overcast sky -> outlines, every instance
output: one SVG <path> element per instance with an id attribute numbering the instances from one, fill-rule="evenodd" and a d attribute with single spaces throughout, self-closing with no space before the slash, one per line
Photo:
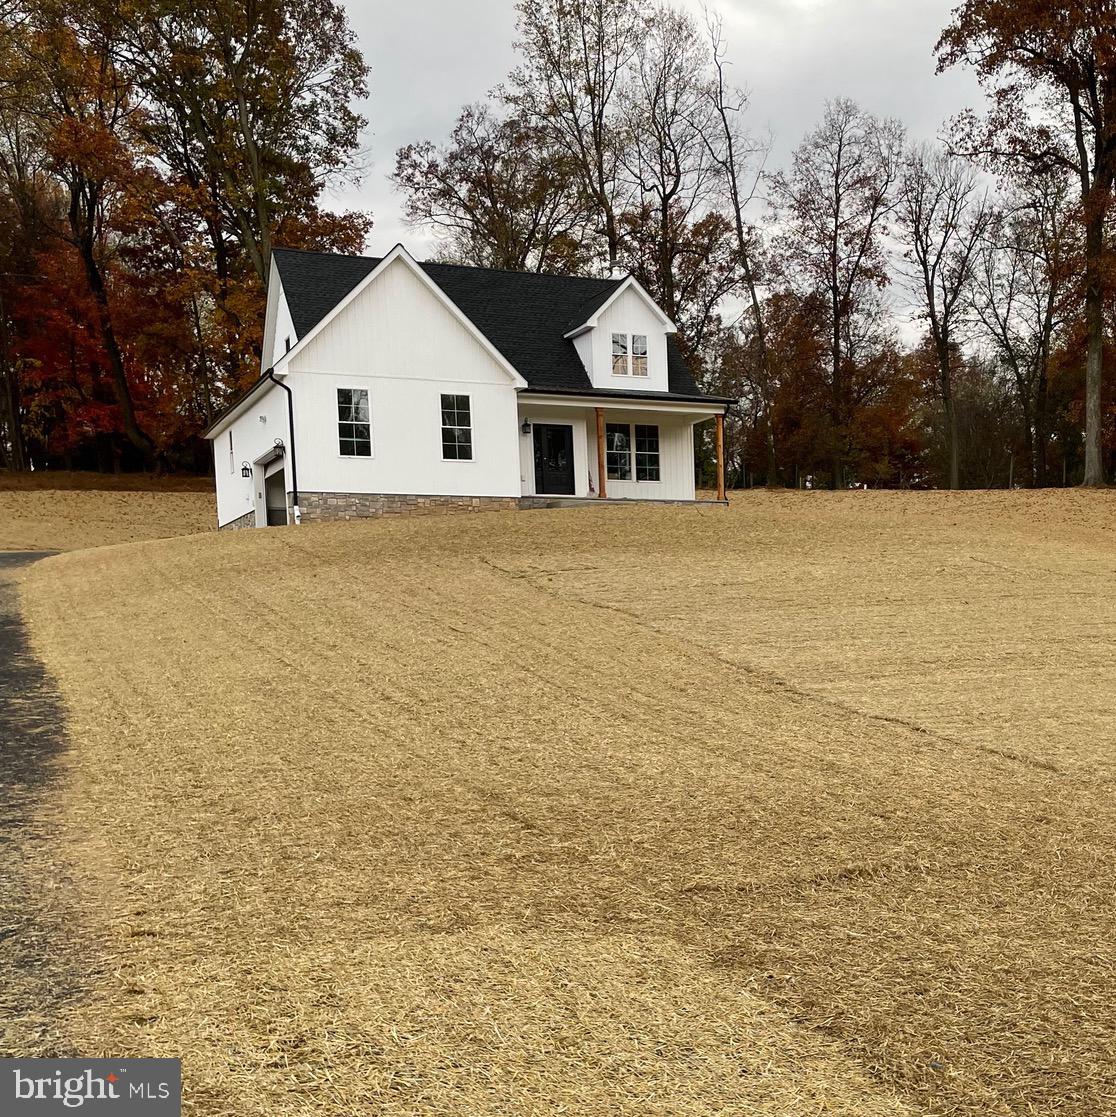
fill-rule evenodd
<path id="1" fill-rule="evenodd" d="M 769 166 L 781 166 L 805 133 L 819 120 L 826 98 L 849 95 L 873 113 L 900 117 L 913 137 L 932 139 L 948 117 L 981 101 L 975 79 L 962 71 L 936 75 L 932 49 L 957 0 L 711 0 L 710 7 L 722 14 L 733 80 L 751 91 L 750 126 L 754 133 L 772 132 L 774 143 Z M 367 251 L 378 256 L 401 240 L 421 259 L 431 244 L 424 234 L 403 225 L 400 203 L 388 180 L 396 149 L 410 141 L 446 138 L 462 105 L 482 98 L 514 65 L 515 12 L 513 0 L 343 0 L 371 70 L 369 102 L 363 108 L 370 122 L 365 138 L 366 173 L 359 188 L 335 191 L 332 201 L 337 207 L 370 209 L 376 220 Z M 683 0 L 700 18 L 701 0 Z"/>

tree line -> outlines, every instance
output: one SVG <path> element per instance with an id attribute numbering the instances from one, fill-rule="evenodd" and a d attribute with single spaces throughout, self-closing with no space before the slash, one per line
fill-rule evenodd
<path id="1" fill-rule="evenodd" d="M 1113 475 L 1116 411 L 1101 374 L 1112 315 L 1109 212 L 1116 166 L 1116 19 L 1105 2 L 1065 5 L 972 0 L 958 8 L 936 47 L 940 66 L 974 66 L 989 92 L 986 110 L 945 123 L 939 143 L 912 143 L 900 122 L 875 116 L 846 98 L 834 98 L 782 168 L 767 167 L 768 143 L 748 131 L 748 98 L 732 80 L 721 24 L 671 6 L 632 0 L 521 0 L 517 7 L 519 64 L 484 103 L 464 107 L 448 139 L 412 143 L 397 153 L 394 178 L 411 224 L 437 232 L 445 259 L 502 268 L 601 273 L 630 270 L 675 320 L 684 350 L 707 388 L 737 400 L 726 432 L 732 483 L 912 485 L 1098 484 Z"/>
<path id="2" fill-rule="evenodd" d="M 901 125 L 836 96 L 782 167 L 769 166 L 770 140 L 753 135 L 720 23 L 655 0 L 519 0 L 516 67 L 441 140 L 420 139 L 396 152 L 393 179 L 411 225 L 436 235 L 440 259 L 484 266 L 577 274 L 633 273 L 678 325 L 680 343 L 705 388 L 735 399 L 726 432 L 730 484 L 936 486 L 1103 484 L 1116 467 L 1116 403 L 1104 373 L 1114 318 L 1110 207 L 1116 176 L 1116 23 L 1107 0 L 1053 6 L 1041 0 L 966 0 L 935 46 L 940 67 L 971 66 L 986 88 L 986 104 L 944 124 L 938 142 L 913 143 Z M 258 374 L 264 286 L 273 244 L 360 252 L 372 224 L 367 213 L 333 213 L 323 202 L 327 186 L 359 176 L 362 119 L 356 109 L 369 74 L 340 5 L 329 0 L 91 0 L 77 10 L 56 0 L 0 0 L 0 467 L 207 468 L 198 434 L 223 404 Z"/>
<path id="3" fill-rule="evenodd" d="M 365 213 L 333 213 L 321 204 L 326 185 L 358 172 L 359 138 L 365 121 L 352 107 L 366 92 L 367 68 L 340 6 L 329 0 L 88 0 L 78 5 L 52 0 L 0 0 L 0 467 L 209 469 L 208 456 L 198 436 L 227 400 L 258 375 L 264 294 L 273 243 L 360 252 L 372 223 Z"/>

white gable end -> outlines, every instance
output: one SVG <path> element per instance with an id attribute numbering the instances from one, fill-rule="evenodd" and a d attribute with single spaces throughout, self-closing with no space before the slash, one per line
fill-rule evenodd
<path id="1" fill-rule="evenodd" d="M 637 288 L 627 287 L 598 314 L 595 326 L 574 338 L 574 343 L 594 386 L 598 388 L 639 391 L 668 391 L 667 358 L 667 331 L 661 314 Z M 633 337 L 646 337 L 648 376 L 638 376 L 632 372 Z M 613 370 L 612 347 L 614 333 L 624 335 L 628 352 L 627 373 L 617 373 Z"/>
<path id="2" fill-rule="evenodd" d="M 294 392 L 301 487 L 308 491 L 351 493 L 401 493 L 513 497 L 519 493 L 517 391 L 512 372 L 479 340 L 470 324 L 433 289 L 407 258 L 387 259 L 337 312 L 309 333 L 276 370 Z M 365 392 L 370 415 L 371 455 L 366 457 L 344 456 L 338 448 L 338 390 Z M 445 460 L 442 442 L 442 395 L 467 396 L 474 456 L 470 461 Z"/>
<path id="3" fill-rule="evenodd" d="M 289 371 L 345 372 L 393 377 L 449 379 L 511 385 L 512 378 L 459 315 L 442 301 L 402 258 L 395 258 L 374 275 L 363 289 L 317 330 L 289 360 Z"/>

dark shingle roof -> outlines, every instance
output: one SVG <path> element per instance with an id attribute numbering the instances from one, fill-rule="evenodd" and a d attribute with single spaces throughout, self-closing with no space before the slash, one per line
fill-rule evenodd
<path id="1" fill-rule="evenodd" d="M 531 390 L 596 394 L 571 340 L 563 336 L 589 318 L 623 281 L 516 272 L 423 262 L 420 266 L 526 380 Z M 276 248 L 274 255 L 297 336 L 302 337 L 380 263 L 380 258 L 350 256 Z M 702 396 L 672 336 L 668 338 L 668 395 L 687 397 Z"/>

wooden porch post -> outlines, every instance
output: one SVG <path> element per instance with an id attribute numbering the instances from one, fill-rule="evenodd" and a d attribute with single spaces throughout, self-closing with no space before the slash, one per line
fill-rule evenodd
<path id="1" fill-rule="evenodd" d="M 722 501 L 726 500 L 725 485 L 724 454 L 724 413 L 716 415 L 716 456 L 717 478 L 717 500 Z"/>
<path id="2" fill-rule="evenodd" d="M 604 411 L 601 407 L 595 407 L 597 442 L 598 486 L 598 498 L 603 499 L 607 497 L 606 468 L 606 449 Z"/>

